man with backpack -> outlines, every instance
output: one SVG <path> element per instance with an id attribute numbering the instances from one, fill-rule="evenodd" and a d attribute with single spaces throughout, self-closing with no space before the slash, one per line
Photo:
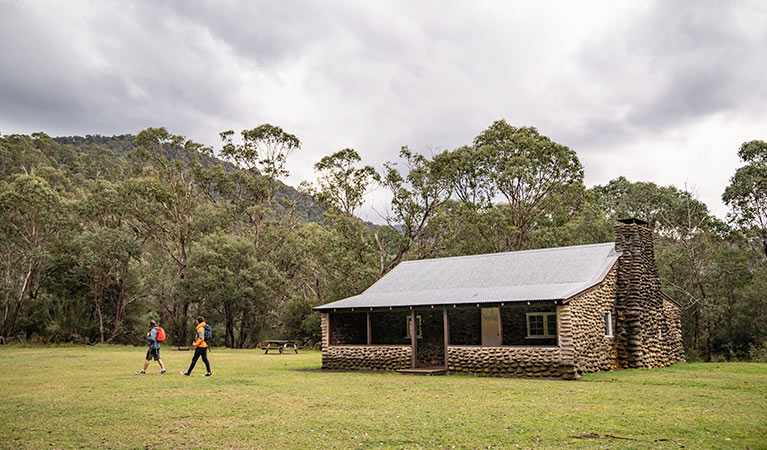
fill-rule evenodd
<path id="1" fill-rule="evenodd" d="M 165 331 L 160 327 L 158 327 L 155 321 L 151 319 L 150 324 L 150 330 L 146 336 L 149 348 L 148 349 L 143 369 L 136 373 L 140 375 L 145 374 L 151 360 L 153 359 L 159 363 L 161 369 L 160 374 L 166 373 L 166 370 L 162 361 L 160 358 L 160 342 L 165 341 Z"/>
<path id="2" fill-rule="evenodd" d="M 201 357 L 206 367 L 207 373 L 203 376 L 211 376 L 210 365 L 207 356 L 208 342 L 211 338 L 211 331 L 210 326 L 206 324 L 202 316 L 197 316 L 196 335 L 196 339 L 192 345 L 195 347 L 195 351 L 189 370 L 180 373 L 186 376 L 190 375 L 198 359 Z"/>

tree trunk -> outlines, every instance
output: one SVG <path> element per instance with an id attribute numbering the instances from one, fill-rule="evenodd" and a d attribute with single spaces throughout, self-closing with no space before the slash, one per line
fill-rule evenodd
<path id="1" fill-rule="evenodd" d="M 113 320 L 113 326 L 108 342 L 112 341 L 121 334 L 121 326 L 122 316 L 126 307 L 125 294 L 125 280 L 127 276 L 129 265 L 129 260 L 125 260 L 123 264 L 120 276 L 118 279 L 119 286 L 118 293 L 115 303 L 115 312 Z"/>
<path id="2" fill-rule="evenodd" d="M 99 322 L 100 343 L 104 343 L 105 342 L 104 333 L 103 320 L 101 308 L 99 302 L 100 304 L 100 299 L 96 298 L 95 306 Z"/>
<path id="3" fill-rule="evenodd" d="M 234 322 L 233 317 L 228 315 L 226 321 L 226 346 L 230 348 L 234 348 L 235 346 L 234 330 L 233 323 Z"/>
<path id="4" fill-rule="evenodd" d="M 244 348 L 245 343 L 247 339 L 247 331 L 249 320 L 249 312 L 245 310 L 242 313 L 240 324 L 239 335 L 237 344 L 237 348 Z"/>
<path id="5" fill-rule="evenodd" d="M 699 308 L 695 310 L 694 317 L 694 322 L 693 343 L 693 347 L 696 351 L 698 349 L 699 335 Z"/>
<path id="6" fill-rule="evenodd" d="M 4 318 L 4 331 L 3 335 L 5 342 L 11 336 L 15 327 L 15 324 L 24 301 L 24 297 L 29 286 L 30 282 L 35 270 L 35 266 L 34 262 L 30 262 L 24 281 L 13 311 L 10 316 L 11 317 Z"/>

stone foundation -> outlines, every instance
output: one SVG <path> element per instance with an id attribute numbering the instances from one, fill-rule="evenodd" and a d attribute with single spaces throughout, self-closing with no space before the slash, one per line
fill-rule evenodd
<path id="1" fill-rule="evenodd" d="M 323 348 L 322 361 L 322 369 L 359 370 L 397 370 L 411 368 L 412 354 L 410 346 L 358 346 L 331 346 Z"/>
<path id="2" fill-rule="evenodd" d="M 555 377 L 574 378 L 575 372 L 572 365 L 562 361 L 560 347 L 492 347 L 470 346 L 449 346 L 448 351 L 448 371 L 456 373 L 466 373 L 493 376 Z M 323 354 L 321 366 L 325 369 L 358 370 L 395 370 L 411 368 L 411 348 L 407 346 L 330 346 Z"/>
<path id="3" fill-rule="evenodd" d="M 562 361 L 560 347 L 491 347 L 469 346 L 449 346 L 448 351 L 448 368 L 449 372 L 478 374 L 492 376 L 556 377 L 573 378 L 574 374 L 572 365 Z"/>

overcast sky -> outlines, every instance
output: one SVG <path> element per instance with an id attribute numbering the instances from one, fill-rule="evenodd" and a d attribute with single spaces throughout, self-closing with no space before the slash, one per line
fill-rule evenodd
<path id="1" fill-rule="evenodd" d="M 355 148 L 367 163 L 379 168 L 385 160 L 394 160 L 402 144 L 426 154 L 466 144 L 500 117 L 517 126 L 529 125 L 576 151 L 585 168 L 586 186 L 605 183 L 618 176 L 691 189 L 720 218 L 728 211 L 719 198 L 739 163 L 736 153 L 742 141 L 767 138 L 767 1 L 750 1 L 458 2 L 446 1 L 352 1 L 175 1 L 0 1 L 0 132 L 4 134 L 43 131 L 51 135 L 135 133 L 149 126 L 165 126 L 172 132 L 218 148 L 218 132 L 230 129 L 238 131 L 268 122 L 282 127 L 302 140 L 302 149 L 291 157 L 289 184 L 314 178 L 312 165 L 323 156 L 347 147 Z M 368 205 L 361 216 L 379 221 Z M 381 192 L 373 194 L 372 204 L 383 203 Z"/>

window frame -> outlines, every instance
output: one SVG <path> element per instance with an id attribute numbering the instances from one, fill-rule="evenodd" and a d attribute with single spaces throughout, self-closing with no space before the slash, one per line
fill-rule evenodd
<path id="1" fill-rule="evenodd" d="M 526 312 L 526 322 L 527 334 L 525 339 L 550 339 L 557 338 L 558 318 L 557 312 Z M 530 335 L 530 317 L 537 316 L 543 317 L 543 335 Z M 555 327 L 554 334 L 551 334 L 548 325 L 550 316 L 555 316 Z"/>
<path id="2" fill-rule="evenodd" d="M 422 316 L 419 314 L 415 315 L 416 319 L 416 339 L 422 339 Z M 411 339 L 411 316 L 408 314 L 406 317 L 406 332 L 405 339 Z"/>
<path id="3" fill-rule="evenodd" d="M 604 318 L 604 323 L 605 327 L 604 332 L 604 338 L 614 338 L 614 324 L 612 311 L 605 311 L 603 316 Z"/>

